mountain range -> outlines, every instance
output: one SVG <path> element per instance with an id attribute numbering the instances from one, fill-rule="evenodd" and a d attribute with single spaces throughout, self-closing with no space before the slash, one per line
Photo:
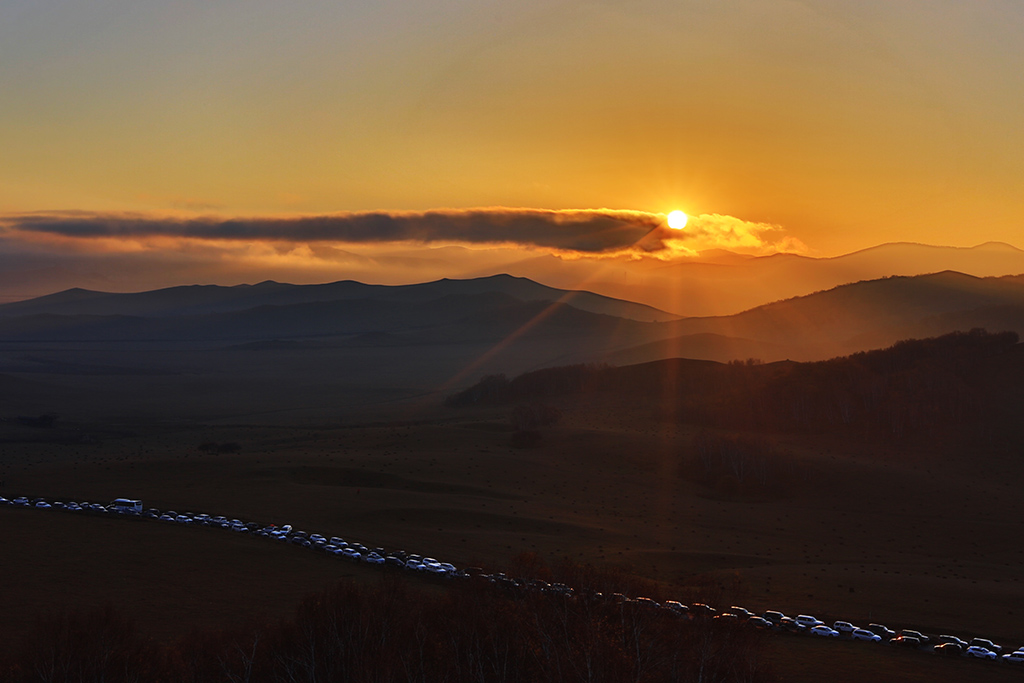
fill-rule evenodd
<path id="1" fill-rule="evenodd" d="M 236 287 L 194 286 L 125 294 L 76 289 L 0 306 L 0 370 L 8 384 L 17 380 L 50 383 L 34 392 L 23 386 L 20 395 L 36 395 L 40 405 L 67 388 L 75 392 L 112 391 L 130 403 L 139 377 L 148 377 L 147 389 L 161 385 L 169 398 L 187 387 L 198 412 L 210 412 L 214 404 L 266 408 L 290 395 L 291 404 L 330 411 L 334 406 L 400 401 L 469 385 L 488 373 L 516 374 L 540 368 L 587 362 L 627 365 L 677 357 L 710 360 L 819 360 L 888 345 L 902 339 L 936 336 L 957 330 L 1024 331 L 1024 276 L 976 277 L 953 271 L 925 275 L 867 280 L 764 305 L 734 315 L 682 318 L 647 306 L 582 291 L 562 290 L 508 275 L 401 286 L 367 285 L 350 281 L 319 285 L 293 285 L 271 282 Z"/>

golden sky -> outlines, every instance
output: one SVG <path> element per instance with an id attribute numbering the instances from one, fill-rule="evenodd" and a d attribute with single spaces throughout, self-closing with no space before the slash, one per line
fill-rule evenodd
<path id="1" fill-rule="evenodd" d="M 5 0 L 0 3 L 0 144 L 0 250 L 155 252 L 173 260 L 222 244 L 213 233 L 186 240 L 154 231 L 68 237 L 64 232 L 26 234 L 21 216 L 37 212 L 85 212 L 94 223 L 134 217 L 263 221 L 322 215 L 415 214 L 440 209 L 612 210 L 659 216 L 677 208 L 704 219 L 693 225 L 733 226 L 755 238 L 750 255 L 786 251 L 829 257 L 894 240 L 969 247 L 992 239 L 1024 246 L 1024 87 L 1024 3 L 1009 1 L 745 0 L 524 0 L 514 3 L 485 0 L 248 0 L 156 2 L 152 0 Z M 317 243 L 280 235 L 255 237 L 245 253 L 260 249 L 297 259 L 318 249 L 346 250 L 347 242 Z M 453 240 L 447 233 L 437 244 L 488 245 L 490 238 Z M 532 233 L 521 244 L 547 254 L 545 240 Z M 736 249 L 736 240 L 723 239 L 698 246 Z M 351 253 L 372 259 L 372 238 Z M 325 279 L 341 279 L 348 272 L 342 267 L 324 270 Z M 380 264 L 379 282 L 395 277 Z"/>

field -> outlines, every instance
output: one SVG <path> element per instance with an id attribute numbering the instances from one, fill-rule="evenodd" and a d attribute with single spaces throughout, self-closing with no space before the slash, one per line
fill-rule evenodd
<path id="1" fill-rule="evenodd" d="M 400 421 L 313 425 L 146 423 L 87 426 L 108 436 L 93 443 L 28 443 L 13 426 L 3 447 L 2 494 L 106 501 L 121 495 L 142 498 L 147 507 L 205 512 L 281 524 L 431 556 L 463 566 L 506 567 L 518 553 L 531 552 L 552 563 L 564 557 L 597 565 L 613 565 L 659 582 L 666 596 L 798 613 L 968 636 L 981 635 L 1014 647 L 1024 644 L 1024 583 L 1018 569 L 1024 560 L 1017 486 L 1019 467 L 1009 462 L 985 462 L 982 453 L 956 456 L 796 437 L 775 443 L 792 465 L 778 486 L 760 492 L 699 482 L 687 470 L 695 434 L 654 420 L 641 405 L 627 411 L 596 399 L 560 403 L 563 419 L 532 448 L 512 448 L 508 410 L 425 409 Z M 205 528 L 186 528 L 145 520 L 103 519 L 49 511 L 0 508 L 4 518 L 1 595 L 7 644 L 39 614 L 72 606 L 115 604 L 156 637 L 173 637 L 194 629 L 229 628 L 248 619 L 283 617 L 306 595 L 345 577 L 376 582 L 379 572 L 270 541 Z M 1001 680 L 1017 673 L 977 662 L 939 660 L 926 654 L 783 637 L 773 641 L 773 660 L 782 680 L 862 680 L 869 675 L 899 675 L 901 680 Z M 240 444 L 238 453 L 209 454 L 198 448 L 207 442 Z"/>

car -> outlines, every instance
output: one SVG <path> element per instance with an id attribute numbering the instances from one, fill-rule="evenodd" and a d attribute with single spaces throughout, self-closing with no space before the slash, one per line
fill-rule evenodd
<path id="1" fill-rule="evenodd" d="M 778 611 L 772 611 L 770 610 L 765 612 L 762 616 L 765 619 L 775 624 L 779 624 L 786 615 Z"/>
<path id="2" fill-rule="evenodd" d="M 710 617 L 717 613 L 716 609 L 704 603 L 694 603 L 690 605 L 690 612 L 698 617 Z"/>
<path id="3" fill-rule="evenodd" d="M 1003 662 L 1014 664 L 1019 664 L 1024 663 L 1024 651 L 1016 651 L 1012 653 L 1003 654 L 1001 658 Z"/>
<path id="4" fill-rule="evenodd" d="M 0 496 L 0 505 L 11 505 L 14 503 L 8 499 L 4 497 Z"/>
<path id="5" fill-rule="evenodd" d="M 797 615 L 794 620 L 806 628 L 812 628 L 819 625 L 824 625 L 824 622 L 811 615 Z"/>
<path id="6" fill-rule="evenodd" d="M 946 644 L 950 643 L 958 645 L 963 649 L 966 649 L 969 645 L 967 642 L 953 635 L 938 635 L 935 640 L 938 644 Z"/>
<path id="7" fill-rule="evenodd" d="M 736 615 L 743 619 L 747 619 L 756 615 L 752 612 L 745 608 L 738 606 L 731 606 L 728 608 L 728 612 Z"/>
<path id="8" fill-rule="evenodd" d="M 969 645 L 983 648 L 998 654 L 1003 650 L 1002 646 L 994 643 L 991 640 L 983 638 L 975 638 L 970 641 Z"/>
<path id="9" fill-rule="evenodd" d="M 377 565 L 384 564 L 385 560 L 382 556 L 374 552 L 371 552 L 362 558 L 366 563 Z"/>
<path id="10" fill-rule="evenodd" d="M 850 633 L 851 639 L 870 642 L 879 642 L 883 639 L 878 634 L 866 629 L 861 628 L 857 628 Z"/>
<path id="11" fill-rule="evenodd" d="M 405 563 L 405 568 L 415 571 L 419 571 L 423 570 L 423 564 L 419 560 L 413 559 L 408 559 Z"/>
<path id="12" fill-rule="evenodd" d="M 347 547 L 342 549 L 342 553 L 344 557 L 355 560 L 361 559 L 361 553 L 353 548 Z"/>
<path id="13" fill-rule="evenodd" d="M 773 628 L 774 624 L 770 621 L 762 617 L 756 615 L 748 618 L 747 623 L 751 625 L 755 628 L 762 629 L 769 629 Z"/>
<path id="14" fill-rule="evenodd" d="M 846 621 L 835 621 L 832 627 L 835 630 L 843 634 L 850 634 L 858 628 L 851 623 Z"/>
<path id="15" fill-rule="evenodd" d="M 902 634 L 890 640 L 890 644 L 896 645 L 900 645 L 908 647 L 919 647 L 922 643 L 922 641 L 915 637 Z"/>
<path id="16" fill-rule="evenodd" d="M 810 633 L 813 635 L 825 637 L 839 637 L 840 633 L 839 631 L 831 628 L 824 624 L 820 624 L 810 628 Z"/>
<path id="17" fill-rule="evenodd" d="M 36 501 L 35 506 L 36 508 L 45 509 L 46 509 L 53 507 L 48 503 L 45 501 L 41 500 L 37 502 Z"/>
<path id="18" fill-rule="evenodd" d="M 124 513 L 132 513 L 137 514 L 142 512 L 143 508 L 142 501 L 137 499 L 117 498 L 109 503 L 109 508 L 114 511 Z"/>
<path id="19" fill-rule="evenodd" d="M 327 543 L 327 538 L 320 534 L 314 533 L 309 536 L 309 540 L 315 543 L 320 542 Z"/>
<path id="20" fill-rule="evenodd" d="M 896 632 L 883 625 L 876 623 L 870 623 L 866 628 L 880 636 L 886 640 L 890 640 L 896 637 Z"/>
<path id="21" fill-rule="evenodd" d="M 796 633 L 802 633 L 806 631 L 807 627 L 789 616 L 783 616 L 778 625 L 785 630 Z"/>
<path id="22" fill-rule="evenodd" d="M 967 648 L 964 654 L 969 657 L 971 657 L 992 660 L 996 660 L 998 656 L 997 653 L 984 647 L 972 645 Z"/>
<path id="23" fill-rule="evenodd" d="M 931 639 L 927 636 L 920 632 L 912 629 L 904 629 L 900 631 L 900 635 L 908 637 L 915 638 L 922 644 L 928 644 Z"/>
<path id="24" fill-rule="evenodd" d="M 966 649 L 957 643 L 947 642 L 935 646 L 934 651 L 935 653 L 949 656 L 960 656 L 964 651 Z"/>
<path id="25" fill-rule="evenodd" d="M 14 505 L 23 506 L 29 506 L 30 504 L 29 500 L 25 497 L 19 497 L 12 500 Z"/>
<path id="26" fill-rule="evenodd" d="M 332 536 L 329 540 L 330 544 L 340 547 L 344 547 L 348 544 L 341 538 L 336 536 Z"/>

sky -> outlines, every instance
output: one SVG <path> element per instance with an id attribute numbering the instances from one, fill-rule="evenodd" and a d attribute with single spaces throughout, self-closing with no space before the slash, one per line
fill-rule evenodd
<path id="1" fill-rule="evenodd" d="M 152 0 L 0 0 L 0 295 L 15 298 L 74 283 L 125 288 L 205 281 L 361 279 L 382 282 L 486 272 L 532 257 L 638 269 L 730 251 L 749 257 L 785 253 L 827 258 L 893 241 L 967 247 L 994 240 L 1024 247 L 1024 87 L 1024 3 L 893 0 L 519 0 L 245 0 L 156 2 Z M 678 208 L 692 217 L 684 231 L 667 231 L 664 215 Z"/>

